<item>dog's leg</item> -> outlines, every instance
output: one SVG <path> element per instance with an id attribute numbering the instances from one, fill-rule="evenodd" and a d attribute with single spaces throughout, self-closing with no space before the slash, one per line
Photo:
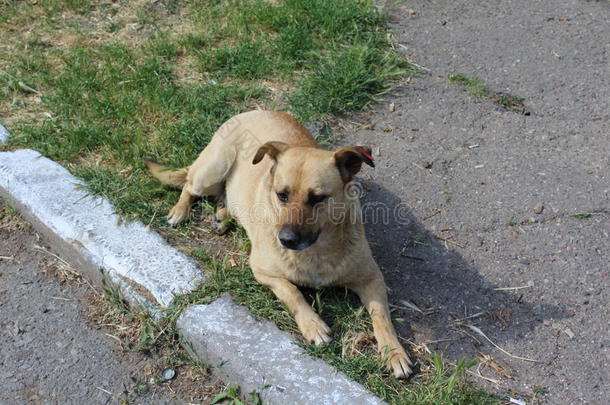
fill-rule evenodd
<path id="1" fill-rule="evenodd" d="M 210 197 L 219 195 L 223 190 L 226 176 L 233 165 L 235 159 L 236 153 L 235 149 L 231 146 L 223 145 L 221 140 L 215 138 L 211 142 L 201 153 L 194 163 L 189 168 L 179 201 L 171 210 L 167 217 L 169 224 L 173 226 L 177 225 L 183 221 L 188 217 L 192 204 L 197 197 Z"/>
<path id="2" fill-rule="evenodd" d="M 192 195 L 187 184 L 183 188 L 179 200 L 170 211 L 166 218 L 168 222 L 171 226 L 175 226 L 187 219 L 190 213 L 191 207 L 195 200 L 196 196 Z"/>
<path id="3" fill-rule="evenodd" d="M 348 286 L 358 294 L 363 304 L 370 314 L 373 324 L 374 334 L 378 343 L 378 349 L 381 355 L 385 358 L 388 369 L 392 370 L 394 374 L 397 378 L 407 378 L 412 372 L 410 367 L 412 363 L 398 339 L 394 328 L 392 324 L 388 304 L 386 287 L 381 274 L 379 270 L 376 270 L 374 277 L 366 282 Z"/>
<path id="4" fill-rule="evenodd" d="M 217 197 L 215 212 L 214 216 L 213 225 L 214 230 L 220 235 L 226 233 L 230 226 L 230 221 L 229 221 L 231 217 L 228 209 L 226 206 L 224 193 L 223 193 Z"/>
<path id="5" fill-rule="evenodd" d="M 330 329 L 322 319 L 312 309 L 296 286 L 287 280 L 282 278 L 265 276 L 258 273 L 254 272 L 255 277 L 258 282 L 270 288 L 294 317 L 299 329 L 307 341 L 315 343 L 316 345 L 331 342 Z"/>

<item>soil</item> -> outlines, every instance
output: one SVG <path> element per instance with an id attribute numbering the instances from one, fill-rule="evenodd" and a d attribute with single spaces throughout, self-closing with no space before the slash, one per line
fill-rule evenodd
<path id="1" fill-rule="evenodd" d="M 176 369 L 176 376 L 170 381 L 158 383 L 152 381 L 159 373 L 160 353 L 148 354 L 123 350 L 112 337 L 115 332 L 108 328 L 98 326 L 92 316 L 96 311 L 91 305 L 99 305 L 100 295 L 59 259 L 55 257 L 44 241 L 29 225 L 12 215 L 0 200 L 0 335 L 0 378 L 2 385 L 0 392 L 0 403 L 69 404 L 82 403 L 84 398 L 94 404 L 209 404 L 214 396 L 224 388 L 221 382 L 192 368 L 183 366 Z"/>
<path id="2" fill-rule="evenodd" d="M 482 353 L 493 358 L 478 370 L 495 384 L 476 375 L 471 378 L 489 389 L 528 400 L 544 400 L 553 404 L 605 404 L 610 396 L 610 317 L 608 306 L 610 299 L 610 80 L 608 60 L 610 41 L 610 2 L 568 0 L 537 2 L 522 0 L 487 2 L 460 0 L 415 0 L 391 8 L 392 24 L 402 54 L 426 68 L 426 72 L 397 87 L 370 111 L 343 121 L 343 144 L 371 144 L 378 167 L 362 170 L 368 236 L 391 291 L 391 302 L 404 308 L 404 300 L 416 304 L 425 314 L 409 309 L 396 309 L 395 315 L 406 320 L 398 326 L 400 336 L 441 351 L 452 361 Z M 522 97 L 529 115 L 507 110 L 489 100 L 477 100 L 445 77 L 457 72 L 486 82 L 492 90 Z M 474 325 L 504 351 L 492 345 L 485 337 L 466 325 Z M 505 372 L 495 372 L 490 365 L 500 365 Z"/>

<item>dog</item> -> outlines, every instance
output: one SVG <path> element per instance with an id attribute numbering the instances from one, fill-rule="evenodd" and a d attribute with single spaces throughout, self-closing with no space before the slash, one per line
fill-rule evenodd
<path id="1" fill-rule="evenodd" d="M 161 182 L 182 189 L 179 200 L 166 217 L 172 227 L 187 219 L 194 200 L 199 197 L 214 197 L 219 200 L 215 216 L 218 224 L 226 223 L 226 219 L 233 218 L 245 229 L 251 242 L 249 264 L 256 280 L 271 289 L 292 314 L 304 338 L 311 343 L 320 344 L 331 342 L 330 329 L 306 301 L 297 286 L 315 287 L 344 286 L 357 294 L 370 314 L 379 351 L 386 361 L 386 366 L 397 378 L 407 378 L 411 373 L 412 362 L 399 341 L 391 321 L 386 288 L 382 273 L 373 258 L 364 230 L 359 196 L 349 190 L 354 176 L 359 172 L 363 163 L 375 167 L 369 147 L 344 147 L 332 152 L 319 147 L 307 129 L 286 112 L 250 111 L 233 117 L 221 126 L 193 164 L 187 168 L 170 170 L 152 161 L 146 162 L 151 174 Z"/>

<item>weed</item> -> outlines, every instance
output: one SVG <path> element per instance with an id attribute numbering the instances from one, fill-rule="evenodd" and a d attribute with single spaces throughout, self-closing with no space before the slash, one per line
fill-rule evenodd
<path id="1" fill-rule="evenodd" d="M 318 59 L 313 70 L 306 74 L 302 83 L 289 99 L 296 115 L 303 120 L 309 120 L 353 111 L 363 108 L 375 100 L 375 96 L 381 94 L 386 88 L 385 84 L 387 80 L 406 74 L 405 66 L 398 61 L 395 57 L 381 54 L 378 49 L 365 45 L 347 47 L 339 51 L 338 58 L 329 58 L 323 55 L 318 55 Z"/>
<path id="2" fill-rule="evenodd" d="M 591 217 L 591 213 L 580 213 L 572 215 L 572 217 L 579 219 L 587 219 Z"/>
<path id="3" fill-rule="evenodd" d="M 234 386 L 228 386 L 224 391 L 216 395 L 212 400 L 211 404 L 216 404 L 222 401 L 229 401 L 222 403 L 229 405 L 262 405 L 262 401 L 258 392 L 254 391 L 249 393 L 248 398 L 245 402 L 240 399 L 238 387 Z"/>
<path id="4" fill-rule="evenodd" d="M 25 221 L 17 211 L 9 205 L 4 202 L 4 200 L 0 199 L 0 232 L 4 231 L 9 232 L 19 229 L 25 229 L 30 227 L 29 223 Z"/>
<path id="5" fill-rule="evenodd" d="M 468 94 L 472 95 L 476 98 L 484 98 L 489 97 L 492 93 L 485 83 L 478 79 L 474 78 L 469 78 L 463 74 L 459 73 L 457 74 L 452 74 L 447 77 L 450 82 L 459 84 L 465 87 Z"/>
<path id="6" fill-rule="evenodd" d="M 539 386 L 534 386 L 533 389 L 532 389 L 535 394 L 540 395 L 545 395 L 549 393 L 549 389 L 547 387 Z"/>
<path id="7" fill-rule="evenodd" d="M 488 87 L 484 82 L 478 79 L 469 77 L 460 73 L 448 75 L 447 79 L 451 82 L 458 84 L 464 87 L 467 93 L 474 97 L 476 99 L 489 99 L 496 104 L 501 106 L 510 111 L 521 113 L 525 115 L 529 115 L 529 112 L 525 109 L 524 100 L 523 98 L 500 92 L 495 92 Z"/>

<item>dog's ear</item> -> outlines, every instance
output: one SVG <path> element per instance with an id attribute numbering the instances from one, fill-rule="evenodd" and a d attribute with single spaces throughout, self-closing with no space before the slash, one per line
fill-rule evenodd
<path id="1" fill-rule="evenodd" d="M 353 176 L 357 174 L 360 170 L 363 162 L 372 167 L 375 167 L 373 158 L 371 148 L 367 146 L 357 146 L 353 147 L 345 147 L 340 149 L 335 152 L 334 157 L 337 166 L 344 182 L 346 183 L 352 180 Z"/>
<path id="2" fill-rule="evenodd" d="M 276 160 L 278 155 L 288 149 L 289 145 L 283 142 L 276 141 L 272 141 L 264 144 L 260 147 L 254 156 L 252 164 L 257 164 L 263 159 L 265 155 L 269 155 L 270 159 Z"/>

